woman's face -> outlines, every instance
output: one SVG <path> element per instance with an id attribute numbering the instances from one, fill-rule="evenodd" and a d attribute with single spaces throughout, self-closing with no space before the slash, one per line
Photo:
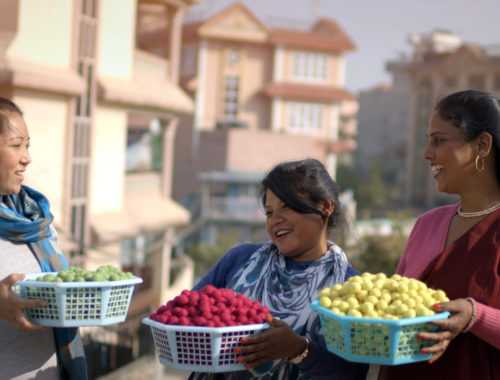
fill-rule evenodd
<path id="1" fill-rule="evenodd" d="M 308 261 L 319 259 L 327 250 L 326 235 L 326 223 L 319 214 L 305 214 L 294 211 L 282 202 L 269 188 L 266 192 L 266 201 L 265 205 L 266 219 L 266 229 L 272 241 L 283 255 L 297 262 Z"/>
<path id="2" fill-rule="evenodd" d="M 8 125 L 4 126 L 2 133 L 0 133 L 0 195 L 7 195 L 19 193 L 24 177 L 24 172 L 31 159 L 28 151 L 30 139 L 26 125 L 22 117 L 16 113 L 8 113 L 6 115 L 9 121 Z"/>
<path id="3" fill-rule="evenodd" d="M 439 191 L 449 193 L 462 194 L 467 184 L 467 179 L 472 178 L 475 174 L 475 156 L 471 143 L 466 142 L 460 130 L 449 122 L 440 118 L 438 114 L 434 112 L 430 119 L 428 131 L 429 141 L 424 153 L 424 158 L 429 161 Z"/>

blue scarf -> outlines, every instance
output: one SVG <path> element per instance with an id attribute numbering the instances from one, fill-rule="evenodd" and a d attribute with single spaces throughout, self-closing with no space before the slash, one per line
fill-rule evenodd
<path id="1" fill-rule="evenodd" d="M 5 195 L 1 197 L 0 214 L 0 235 L 9 241 L 27 244 L 37 259 L 43 272 L 52 272 L 61 270 L 69 267 L 68 263 L 55 240 L 50 227 L 53 220 L 48 200 L 40 193 L 26 186 L 21 186 L 21 191 L 15 195 Z M 82 380 L 87 379 L 86 361 L 81 339 L 76 328 L 54 328 L 58 359 L 60 363 L 61 379 L 69 379 Z"/>
<path id="2" fill-rule="evenodd" d="M 278 250 L 274 244 L 269 242 L 261 246 L 237 272 L 229 282 L 227 287 L 252 299 L 256 299 L 269 308 L 272 316 L 286 322 L 297 334 L 307 336 L 310 340 L 324 345 L 323 341 L 321 324 L 317 313 L 310 308 L 310 304 L 315 300 L 320 290 L 338 283 L 343 283 L 348 265 L 347 259 L 341 248 L 333 242 L 328 242 L 328 251 L 319 259 L 314 261 L 305 269 L 287 269 L 285 257 Z M 311 379 L 308 375 L 300 372 L 297 367 L 288 363 L 286 358 L 263 364 L 248 371 L 240 371 L 228 373 L 224 373 L 223 379 L 239 380 L 256 379 Z M 206 379 L 217 378 L 217 374 L 198 373 L 192 378 L 197 379 Z"/>

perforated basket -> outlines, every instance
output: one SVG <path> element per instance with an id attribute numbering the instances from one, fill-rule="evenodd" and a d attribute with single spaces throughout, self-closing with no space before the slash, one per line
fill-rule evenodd
<path id="1" fill-rule="evenodd" d="M 26 308 L 25 312 L 30 320 L 40 325 L 54 327 L 97 326 L 123 322 L 126 317 L 135 285 L 142 282 L 142 278 L 136 277 L 126 280 L 99 282 L 45 282 L 35 281 L 37 277 L 42 276 L 49 273 L 36 273 L 34 274 L 26 274 L 25 279 L 14 284 L 13 289 L 20 297 L 30 299 L 44 299 L 48 304 L 44 307 Z"/>
<path id="2" fill-rule="evenodd" d="M 422 331 L 437 331 L 437 327 L 426 322 L 449 318 L 449 312 L 440 313 L 430 316 L 426 316 L 396 320 L 351 317 L 338 315 L 320 306 L 317 300 L 311 304 L 312 309 L 318 312 L 322 326 L 327 347 L 329 351 L 350 361 L 376 364 L 393 365 L 430 360 L 431 354 L 421 354 L 421 349 L 433 343 L 419 339 L 416 335 Z"/>
<path id="3" fill-rule="evenodd" d="M 236 363 L 237 356 L 233 349 L 240 344 L 241 338 L 259 333 L 269 327 L 267 323 L 248 325 L 212 328 L 191 326 L 167 325 L 145 318 L 142 323 L 150 326 L 160 362 L 169 367 L 182 370 L 209 372 L 223 372 L 244 370 L 245 363 Z"/>

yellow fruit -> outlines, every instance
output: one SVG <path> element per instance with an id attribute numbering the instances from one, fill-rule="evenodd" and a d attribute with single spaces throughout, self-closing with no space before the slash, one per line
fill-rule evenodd
<path id="1" fill-rule="evenodd" d="M 418 280 L 395 274 L 389 277 L 382 273 L 374 274 L 366 272 L 358 276 L 353 276 L 343 284 L 336 284 L 331 288 L 322 289 L 318 295 L 319 305 L 337 314 L 359 317 L 392 319 L 409 318 L 435 314 L 432 306 L 438 302 L 445 302 L 449 300 L 444 291 L 428 288 L 426 284 Z"/>

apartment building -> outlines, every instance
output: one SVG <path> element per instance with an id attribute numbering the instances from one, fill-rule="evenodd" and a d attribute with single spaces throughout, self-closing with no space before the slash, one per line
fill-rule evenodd
<path id="1" fill-rule="evenodd" d="M 184 89 L 191 94 L 195 103 L 194 116 L 180 118 L 182 127 L 176 137 L 173 197 L 189 207 L 204 227 L 212 222 L 224 225 L 238 223 L 243 202 L 250 210 L 248 223 L 262 225 L 264 220 L 262 212 L 255 212 L 258 185 L 265 172 L 277 163 L 286 160 L 314 157 L 324 162 L 334 178 L 338 158 L 353 151 L 355 145 L 357 102 L 355 96 L 345 89 L 345 54 L 355 49 L 354 43 L 344 30 L 333 19 L 317 19 L 308 30 L 275 28 L 264 23 L 242 3 L 235 3 L 214 16 L 202 21 L 183 25 L 180 79 Z M 214 226 L 213 232 L 201 231 L 213 243 L 219 227 Z M 223 203 L 225 211 L 224 218 L 219 212 Z M 250 236 L 247 230 L 242 236 Z"/>
<path id="2" fill-rule="evenodd" d="M 9 0 L 0 2 L 0 95 L 12 99 L 22 107 L 30 133 L 32 162 L 27 171 L 26 184 L 43 192 L 50 200 L 62 247 L 72 264 L 92 269 L 100 265 L 109 264 L 133 271 L 145 280 L 135 291 L 127 322 L 108 328 L 90 328 L 82 330 L 83 335 L 95 342 L 125 347 L 128 353 L 119 358 L 110 356 L 107 365 L 138 355 L 140 343 L 137 331 L 143 316 L 192 283 L 192 263 L 188 261 L 174 263 L 171 253 L 177 228 L 189 222 L 189 212 L 171 198 L 175 136 L 180 117 L 194 112 L 194 102 L 179 86 L 180 39 L 183 13 L 197 0 Z M 163 31 L 163 48 L 152 54 L 146 51 L 148 28 L 152 25 Z"/>
<path id="3" fill-rule="evenodd" d="M 414 49 L 411 59 L 392 62 L 388 66 L 391 71 L 406 73 L 409 77 L 411 90 L 409 125 L 407 144 L 406 176 L 404 194 L 405 200 L 408 204 L 419 208 L 426 209 L 456 200 L 456 197 L 438 192 L 429 167 L 422 157 L 427 141 L 426 133 L 429 119 L 433 108 L 439 99 L 453 92 L 469 89 L 481 90 L 500 95 L 500 46 L 481 46 L 477 44 L 463 41 L 461 37 L 446 31 L 437 30 L 427 34 L 409 36 L 409 41 Z"/>
<path id="4" fill-rule="evenodd" d="M 374 165 L 384 174 L 386 183 L 396 188 L 402 197 L 404 187 L 407 145 L 407 137 L 409 126 L 410 92 L 410 81 L 406 73 L 398 72 L 392 74 L 391 83 L 384 83 L 369 89 L 360 92 L 358 99 L 359 103 L 357 145 L 354 155 L 356 171 L 362 176 L 366 176 Z"/>

